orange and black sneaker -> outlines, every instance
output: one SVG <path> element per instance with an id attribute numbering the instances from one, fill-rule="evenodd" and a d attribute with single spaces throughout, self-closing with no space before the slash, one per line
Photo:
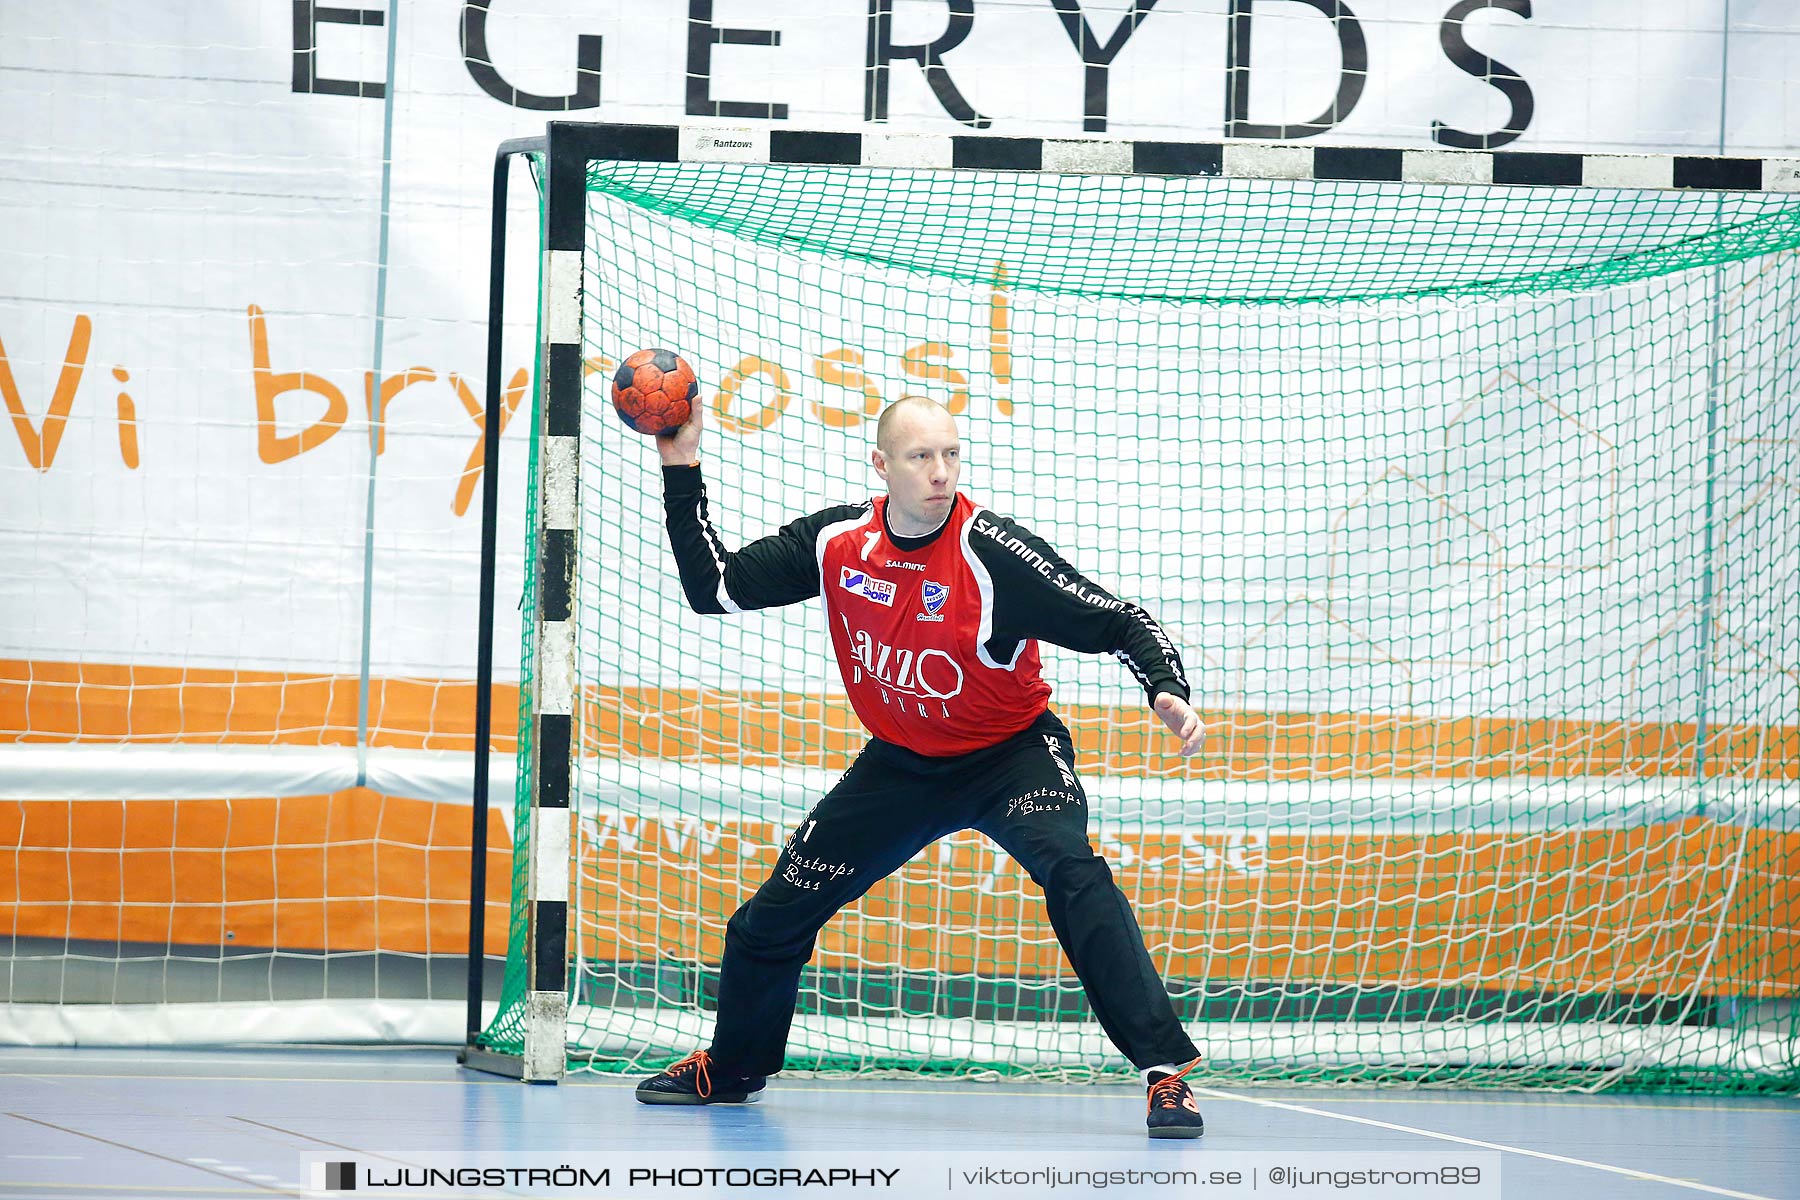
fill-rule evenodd
<path id="1" fill-rule="evenodd" d="M 746 1078 L 714 1075 L 712 1059 L 707 1051 L 700 1050 L 673 1064 L 662 1072 L 643 1081 L 636 1087 L 636 1098 L 641 1103 L 691 1105 L 752 1103 L 760 1100 L 759 1092 L 766 1086 L 766 1079 L 761 1077 Z"/>
<path id="2" fill-rule="evenodd" d="M 1198 1138 L 1204 1134 L 1204 1123 L 1193 1093 L 1183 1077 L 1199 1063 L 1198 1059 L 1177 1073 L 1151 1072 L 1147 1093 L 1147 1118 L 1148 1136 L 1152 1138 Z"/>

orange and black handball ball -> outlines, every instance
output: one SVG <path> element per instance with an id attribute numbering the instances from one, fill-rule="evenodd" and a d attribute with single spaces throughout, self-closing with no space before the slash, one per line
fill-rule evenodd
<path id="1" fill-rule="evenodd" d="M 688 421 L 699 392 L 694 369 L 672 350 L 657 348 L 637 351 L 626 358 L 615 373 L 612 396 L 614 406 L 624 424 L 638 433 L 670 436 Z"/>

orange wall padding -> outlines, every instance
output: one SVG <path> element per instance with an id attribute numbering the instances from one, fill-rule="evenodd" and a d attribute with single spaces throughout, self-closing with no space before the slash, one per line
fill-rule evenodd
<path id="1" fill-rule="evenodd" d="M 1169 753 L 1170 740 L 1147 706 L 1054 705 L 1074 734 L 1083 768 L 1107 775 L 1269 781 L 1351 778 L 1646 777 L 1691 775 L 1698 731 L 1692 723 L 1410 716 L 1402 714 L 1205 711 L 1209 733 L 1201 755 L 1182 761 Z M 47 742 L 354 745 L 359 691 L 355 677 L 0 660 L 0 740 Z M 658 757 L 764 766 L 845 767 L 867 737 L 845 701 L 772 691 L 731 692 L 641 687 L 593 689 L 586 694 L 585 752 L 605 756 Z M 464 680 L 378 679 L 371 682 L 369 726 L 374 747 L 468 751 L 473 745 L 474 684 Z M 1800 780 L 1800 726 L 1724 725 L 1708 729 L 1704 756 L 1708 776 Z M 516 748 L 517 686 L 494 687 L 494 750 L 508 754 Z"/>
<path id="2" fill-rule="evenodd" d="M 1638 828 L 1416 835 L 1412 834 L 1108 833 L 1102 843 L 1162 971 L 1170 977 L 1420 987 L 1494 987 L 1776 996 L 1800 995 L 1800 836 L 1692 819 Z M 243 800 L 22 802 L 0 805 L 0 838 L 18 850 L 0 857 L 0 931 L 17 936 L 173 944 L 457 954 L 466 947 L 468 867 L 466 806 L 393 798 L 358 789 L 322 796 Z M 575 844 L 576 946 L 593 960 L 718 959 L 726 919 L 772 866 L 784 831 L 757 822 L 725 826 L 615 818 L 578 826 Z M 914 860 L 825 930 L 819 964 L 1039 975 L 1065 970 L 1034 885 L 978 835 L 960 834 Z M 487 953 L 504 953 L 511 877 L 508 836 L 496 810 L 489 824 Z"/>
<path id="3" fill-rule="evenodd" d="M 315 950 L 376 950 L 444 954 L 466 953 L 471 869 L 469 806 L 384 796 L 361 788 L 326 795 L 224 800 L 32 801 L 1 803 L 0 931 L 22 937 Z M 492 810 L 488 827 L 486 953 L 505 954 L 512 851 L 501 812 Z"/>
<path id="4" fill-rule="evenodd" d="M 1694 820 L 1629 829 L 1429 835 L 1116 835 L 1104 847 L 1162 973 L 1174 978 L 1405 987 L 1504 987 L 1568 991 L 1722 994 L 1770 998 L 1800 993 L 1800 836 Z M 962 833 L 905 866 L 824 930 L 815 961 L 819 966 L 932 968 L 999 977 L 1067 973 L 1035 886 L 979 836 Z M 774 864 L 782 832 L 756 824 L 709 830 L 634 820 L 579 837 L 577 882 L 585 915 L 576 932 L 582 954 L 597 960 L 664 958 L 718 961 L 726 919 Z"/>

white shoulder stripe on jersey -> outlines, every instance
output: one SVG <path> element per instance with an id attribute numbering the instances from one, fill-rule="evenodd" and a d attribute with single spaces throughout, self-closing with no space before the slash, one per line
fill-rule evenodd
<path id="1" fill-rule="evenodd" d="M 1017 643 L 1012 658 L 1003 663 L 993 658 L 988 651 L 987 644 L 992 635 L 994 600 L 994 587 L 991 575 L 972 549 L 970 535 L 978 518 L 989 511 L 977 505 L 964 523 L 960 532 L 960 544 L 961 550 L 975 580 L 980 598 L 980 620 L 977 635 L 976 649 L 978 661 L 992 669 L 1013 672 L 1026 644 L 1023 640 Z"/>

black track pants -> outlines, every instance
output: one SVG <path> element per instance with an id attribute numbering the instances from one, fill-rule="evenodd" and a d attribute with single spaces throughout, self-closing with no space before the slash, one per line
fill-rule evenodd
<path id="1" fill-rule="evenodd" d="M 1045 893 L 1049 919 L 1103 1029 L 1128 1060 L 1140 1068 L 1195 1059 L 1199 1054 L 1178 1021 L 1124 894 L 1087 839 L 1087 798 L 1074 775 L 1071 738 L 1061 721 L 1047 711 L 1031 727 L 992 747 L 952 758 L 929 758 L 879 740 L 872 740 L 845 775 L 790 835 L 773 874 L 729 921 L 721 971 L 718 1018 L 712 1048 L 716 1075 L 764 1076 L 780 1070 L 797 999 L 799 979 L 825 922 L 933 841 L 964 828 L 978 829 L 1019 862 Z"/>

